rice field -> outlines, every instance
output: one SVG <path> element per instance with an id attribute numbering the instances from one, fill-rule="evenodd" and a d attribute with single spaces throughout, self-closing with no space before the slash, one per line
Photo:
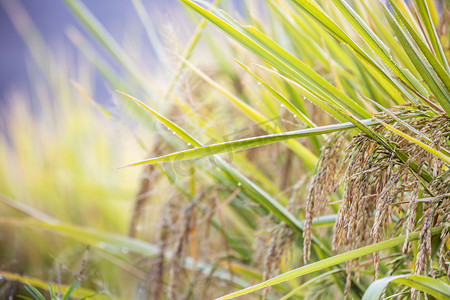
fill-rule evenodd
<path id="1" fill-rule="evenodd" d="M 226 1 L 180 0 L 167 17 L 143 0 L 128 0 L 136 14 L 122 39 L 100 22 L 82 0 L 63 0 L 78 23 L 65 29 L 67 46 L 56 49 L 47 43 L 20 1 L 4 1 L 0 3 L 29 50 L 27 89 L 11 89 L 0 112 L 0 299 L 310 299 L 450 299 L 450 64 L 450 2 L 443 0 L 304 0 Z"/>

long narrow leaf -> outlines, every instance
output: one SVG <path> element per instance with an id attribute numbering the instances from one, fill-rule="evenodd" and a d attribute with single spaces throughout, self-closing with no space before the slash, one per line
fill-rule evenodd
<path id="1" fill-rule="evenodd" d="M 450 157 L 448 156 L 444 153 L 435 149 L 420 141 L 395 128 L 383 122 L 381 122 L 381 124 L 390 130 L 401 136 L 406 139 L 416 144 L 433 155 L 449 164 L 450 164 Z"/>
<path id="2" fill-rule="evenodd" d="M 374 244 L 331 257 L 322 260 L 299 268 L 285 273 L 263 282 L 239 291 L 217 298 L 222 300 L 234 298 L 240 296 L 283 282 L 333 266 L 379 251 L 400 245 L 405 242 L 406 235 L 403 235 L 398 237 L 394 238 Z M 431 235 L 436 235 L 441 233 L 443 226 L 431 228 Z M 413 241 L 418 239 L 420 233 L 416 232 L 409 235 L 408 241 Z"/>
<path id="3" fill-rule="evenodd" d="M 425 26 L 428 36 L 431 41 L 431 44 L 434 50 L 436 56 L 442 64 L 447 70 L 448 73 L 450 70 L 448 63 L 438 36 L 433 24 L 428 6 L 427 1 L 423 0 L 415 0 L 416 6 L 417 4 L 418 11 Z"/>
<path id="4" fill-rule="evenodd" d="M 419 48 L 438 75 L 441 80 L 444 84 L 450 93 L 450 76 L 448 72 L 444 68 L 422 39 L 405 17 L 395 2 L 391 0 L 389 2 L 394 11 L 395 15 L 403 25 L 414 41 L 414 42 Z"/>
<path id="5" fill-rule="evenodd" d="M 49 289 L 49 285 L 51 285 L 53 289 L 57 289 L 59 285 L 59 287 L 63 289 L 68 289 L 69 285 L 54 283 L 49 283 L 40 279 L 22 275 L 6 271 L 0 270 L 0 276 L 5 279 L 24 283 L 28 283 L 33 286 L 42 289 Z M 83 288 L 77 288 L 73 294 L 76 297 L 83 297 L 95 294 L 95 291 Z M 98 294 L 98 299 L 111 299 L 111 297 L 107 297 L 103 295 Z M 117 299 L 116 297 L 112 299 Z"/>
<path id="6" fill-rule="evenodd" d="M 121 168 L 126 167 L 137 166 L 157 163 L 193 159 L 218 154 L 244 150 L 269 144 L 303 137 L 320 135 L 356 128 L 356 126 L 351 122 L 338 124 L 287 132 L 283 133 L 266 135 L 262 136 L 243 139 L 234 141 L 215 144 L 181 151 L 170 154 L 133 163 L 122 166 Z M 360 122 L 367 126 L 377 125 L 381 123 L 377 121 L 369 120 L 364 120 Z M 419 116 L 415 114 L 402 116 L 402 118 L 409 118 Z"/>
<path id="7" fill-rule="evenodd" d="M 405 34 L 396 20 L 392 16 L 388 9 L 383 5 L 385 14 L 395 33 L 409 57 L 414 64 L 424 80 L 427 84 L 430 89 L 447 114 L 450 115 L 450 95 L 446 89 L 442 84 L 433 71 L 429 66 L 422 58 L 415 47 L 410 40 Z"/>
<path id="8" fill-rule="evenodd" d="M 398 276 L 390 276 L 376 280 L 370 285 L 364 294 L 362 300 L 379 300 L 383 293 L 386 287 L 391 283 L 397 283 L 405 285 L 428 294 L 442 300 L 450 299 L 450 286 L 439 280 L 425 276 L 411 275 L 400 275 Z"/>

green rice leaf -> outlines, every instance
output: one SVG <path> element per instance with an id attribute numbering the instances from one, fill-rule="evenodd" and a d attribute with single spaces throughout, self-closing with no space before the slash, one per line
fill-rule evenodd
<path id="1" fill-rule="evenodd" d="M 304 114 L 294 105 L 280 93 L 278 92 L 274 89 L 272 87 L 259 77 L 246 66 L 242 63 L 236 60 L 234 61 L 243 69 L 251 75 L 261 84 L 283 105 L 291 112 L 301 120 L 309 127 L 313 128 L 317 126 Z"/>
<path id="2" fill-rule="evenodd" d="M 140 70 L 134 61 L 130 58 L 126 52 L 109 33 L 85 5 L 80 0 L 63 0 L 76 17 L 84 24 L 87 29 L 102 45 L 125 69 L 140 86 L 150 94 L 152 94 L 150 89 L 148 87 L 149 83 L 141 73 Z"/>
<path id="3" fill-rule="evenodd" d="M 278 300 L 287 300 L 291 298 L 291 297 L 295 295 L 302 290 L 308 287 L 315 282 L 322 279 L 327 277 L 332 274 L 343 271 L 343 270 L 336 269 L 322 274 L 317 276 L 301 285 L 297 287 L 287 294 Z"/>
<path id="4" fill-rule="evenodd" d="M 449 164 L 450 164 L 450 156 L 448 156 L 444 153 L 435 149 L 424 143 L 416 139 L 397 129 L 383 122 L 380 122 L 381 124 L 390 130 L 401 136 L 406 139 L 416 144 L 433 155 Z"/>
<path id="5" fill-rule="evenodd" d="M 116 91 L 125 97 L 133 101 L 137 104 L 155 117 L 162 123 L 166 126 L 176 134 L 186 141 L 192 144 L 192 145 L 199 146 L 201 145 L 199 141 L 194 138 L 193 138 L 182 128 L 180 126 L 161 115 L 142 102 L 128 94 L 120 91 Z"/>
<path id="6" fill-rule="evenodd" d="M 315 72 L 307 65 L 282 48 L 263 33 L 251 26 L 241 26 L 216 8 L 203 1 L 195 1 L 203 4 L 216 13 L 212 13 L 190 0 L 180 0 L 184 3 L 225 32 L 243 46 L 271 65 L 294 79 L 306 89 L 330 98 L 339 103 L 346 106 L 361 117 L 370 117 L 366 110 L 361 107 L 343 92 L 332 85 Z M 215 14 L 220 14 L 224 18 L 220 18 Z"/>
<path id="7" fill-rule="evenodd" d="M 248 294 L 266 287 L 272 286 L 295 278 L 331 267 L 375 252 L 395 247 L 404 243 L 407 236 L 403 235 L 398 237 L 387 240 L 368 246 L 330 257 L 285 273 L 263 282 L 239 291 L 217 298 L 221 300 L 229 299 Z M 431 234 L 434 235 L 440 234 L 443 229 L 443 225 L 439 227 L 435 227 L 431 229 Z M 416 232 L 409 235 L 408 241 L 413 241 L 418 239 L 420 232 Z"/>
<path id="8" fill-rule="evenodd" d="M 45 297 L 32 285 L 28 283 L 26 283 L 25 288 L 36 300 L 45 300 Z"/>
<path id="9" fill-rule="evenodd" d="M 31 285 L 36 291 L 36 287 L 43 289 L 49 289 L 49 286 L 51 286 L 53 290 L 59 287 L 64 290 L 69 288 L 69 285 L 62 284 L 56 283 L 50 283 L 33 277 L 25 276 L 14 273 L 9 272 L 0 270 L 0 276 L 5 279 L 24 283 L 28 286 Z M 78 288 L 74 291 L 73 296 L 78 298 L 85 297 L 90 295 L 95 294 L 95 291 L 83 288 Z M 111 297 L 107 297 L 103 295 L 97 293 L 98 299 L 111 299 Z M 40 299 L 39 297 L 34 299 Z M 118 298 L 112 298 L 118 300 Z M 41 293 L 38 291 L 39 295 Z"/>
<path id="10" fill-rule="evenodd" d="M 418 102 L 414 98 L 410 96 L 408 92 L 394 79 L 374 60 L 358 45 L 353 41 L 351 37 L 340 28 L 318 5 L 306 0 L 291 0 L 297 5 L 323 26 L 328 32 L 338 40 L 346 44 L 372 68 L 397 90 L 402 93 L 405 94 L 412 103 L 417 104 Z M 400 78 L 405 78 L 400 73 Z M 356 20 L 351 23 L 358 23 Z M 386 63 L 389 63 L 386 61 L 382 60 Z"/>
<path id="11" fill-rule="evenodd" d="M 347 123 L 343 123 L 299 130 L 250 138 L 215 144 L 185 150 L 162 156 L 148 159 L 122 166 L 120 168 L 151 164 L 169 162 L 193 159 L 224 153 L 239 151 L 287 140 L 311 136 L 321 135 L 344 130 L 353 129 L 357 127 L 354 123 L 349 122 Z M 370 120 L 364 120 L 360 123 L 366 126 L 378 125 L 381 122 Z M 413 117 L 418 115 L 409 115 L 403 117 L 406 118 Z"/>
<path id="12" fill-rule="evenodd" d="M 52 300 L 55 299 L 56 299 L 57 296 L 52 285 L 49 282 L 48 287 L 48 288 L 50 295 L 50 296 Z"/>
<path id="13" fill-rule="evenodd" d="M 419 48 L 424 55 L 427 60 L 433 68 L 433 69 L 437 74 L 445 86 L 448 92 L 450 92 L 450 79 L 449 70 L 446 71 L 442 65 L 433 53 L 408 21 L 400 10 L 396 3 L 391 0 L 389 0 L 390 5 L 393 9 L 396 18 L 398 18 L 400 24 L 402 24 L 409 34 L 414 42 Z"/>
<path id="14" fill-rule="evenodd" d="M 69 300 L 71 296 L 80 283 L 80 281 L 78 280 L 76 280 L 68 287 L 62 298 L 62 300 Z"/>
<path id="15" fill-rule="evenodd" d="M 404 32 L 397 21 L 392 16 L 388 9 L 383 4 L 384 11 L 387 18 L 396 35 L 403 47 L 409 57 L 414 64 L 424 80 L 446 113 L 450 116 L 450 95 L 446 89 L 442 84 L 433 71 L 429 66 L 424 60 L 418 52 L 416 48 L 412 43 L 409 38 Z"/>
<path id="16" fill-rule="evenodd" d="M 431 15 L 428 6 L 427 1 L 423 0 L 414 0 L 415 4 L 417 5 L 417 9 L 421 17 L 421 21 L 424 23 L 427 34 L 431 42 L 431 45 L 437 58 L 450 74 L 450 69 L 443 49 L 438 36 L 435 28 L 431 19 Z"/>
<path id="17" fill-rule="evenodd" d="M 439 280 L 427 276 L 409 275 L 401 275 L 397 276 L 390 276 L 376 280 L 370 285 L 364 294 L 362 300 L 379 300 L 381 297 L 386 287 L 391 283 L 402 284 L 420 291 L 439 299 L 445 300 L 446 299 L 450 299 L 450 286 Z"/>
<path id="18" fill-rule="evenodd" d="M 421 92 L 423 88 L 417 80 L 413 77 L 409 77 L 405 75 L 403 70 L 395 63 L 394 63 L 391 51 L 379 38 L 361 18 L 344 0 L 331 0 L 339 10 L 345 17 L 355 30 L 360 34 L 362 38 L 367 44 L 381 60 L 385 63 L 388 68 L 394 72 L 394 74 L 404 81 L 409 83 Z"/>

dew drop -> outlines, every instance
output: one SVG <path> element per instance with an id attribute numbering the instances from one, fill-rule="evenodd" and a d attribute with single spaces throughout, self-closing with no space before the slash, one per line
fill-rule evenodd
<path id="1" fill-rule="evenodd" d="M 187 146 L 191 146 L 192 144 L 191 143 L 187 143 Z"/>
<path id="2" fill-rule="evenodd" d="M 241 182 L 237 182 L 239 183 L 236 185 L 241 186 L 242 185 Z"/>
<path id="3" fill-rule="evenodd" d="M 261 85 L 263 83 L 259 82 L 258 81 L 258 85 Z"/>
<path id="4" fill-rule="evenodd" d="M 137 224 L 136 229 L 139 233 L 142 229 L 142 226 L 141 225 L 138 225 Z"/>
<path id="5" fill-rule="evenodd" d="M 123 252 L 121 253 L 128 254 L 129 253 L 129 249 L 126 247 L 122 247 L 121 251 Z"/>

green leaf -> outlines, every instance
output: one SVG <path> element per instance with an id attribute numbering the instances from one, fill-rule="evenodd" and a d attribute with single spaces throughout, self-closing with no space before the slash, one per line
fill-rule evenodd
<path id="1" fill-rule="evenodd" d="M 21 275 L 14 273 L 3 271 L 0 270 L 0 276 L 5 279 L 14 281 L 21 282 L 27 285 L 32 285 L 33 287 L 37 287 L 41 289 L 48 289 L 50 285 L 54 289 L 59 287 L 63 289 L 69 288 L 69 286 L 64 284 L 52 283 L 46 282 L 37 278 L 26 276 Z M 74 296 L 79 298 L 94 294 L 95 292 L 91 290 L 82 288 L 77 288 L 73 294 Z M 99 299 L 111 299 L 111 297 L 107 297 L 103 295 L 98 295 Z M 40 299 L 39 297 L 35 299 Z M 112 299 L 117 299 L 116 297 Z"/>
<path id="2" fill-rule="evenodd" d="M 439 280 L 429 277 L 425 276 L 411 275 L 401 275 L 397 276 L 391 276 L 379 279 L 373 282 L 368 288 L 364 294 L 362 300 L 379 300 L 382 295 L 384 290 L 391 282 L 405 285 L 433 296 L 437 299 L 450 299 L 450 286 Z"/>
<path id="3" fill-rule="evenodd" d="M 134 61 L 130 58 L 126 52 L 103 26 L 86 6 L 80 0 L 63 0 L 75 16 L 83 23 L 85 27 L 119 63 L 132 77 L 135 82 L 139 84 L 141 88 L 151 94 L 151 91 L 148 87 L 149 83 L 142 74 L 139 68 Z"/>
<path id="4" fill-rule="evenodd" d="M 53 286 L 49 283 L 48 285 L 48 289 L 50 294 L 51 299 L 54 300 L 58 300 L 58 298 L 54 290 Z"/>
<path id="5" fill-rule="evenodd" d="M 204 1 L 195 1 L 203 4 L 208 7 L 214 12 L 221 15 L 222 19 L 192 1 L 186 0 L 180 0 L 184 3 L 225 32 L 243 46 L 271 65 L 290 77 L 295 79 L 295 81 L 309 91 L 313 91 L 320 94 L 324 97 L 328 97 L 341 104 L 346 106 L 361 117 L 369 117 L 368 112 L 340 90 L 328 82 L 303 62 L 282 48 L 263 33 L 251 26 L 241 26 L 215 7 Z"/>
<path id="6" fill-rule="evenodd" d="M 409 38 L 404 32 L 397 21 L 393 18 L 387 7 L 383 4 L 384 11 L 387 18 L 396 35 L 403 47 L 409 57 L 436 98 L 441 105 L 445 112 L 450 116 L 450 95 L 446 89 L 442 84 L 434 72 L 424 60 L 416 48 L 412 43 Z M 399 19 L 397 14 L 397 19 Z"/>
<path id="7" fill-rule="evenodd" d="M 389 2 L 394 11 L 395 17 L 399 19 L 399 23 L 403 25 L 411 37 L 414 42 L 419 48 L 433 68 L 433 69 L 438 75 L 440 79 L 444 84 L 448 92 L 450 92 L 450 77 L 448 73 L 450 71 L 446 71 L 442 65 L 426 44 L 405 17 L 398 7 L 396 3 L 391 0 Z"/>
<path id="8" fill-rule="evenodd" d="M 80 280 L 76 280 L 68 287 L 62 298 L 62 300 L 69 300 L 71 296 L 80 283 Z"/>
<path id="9" fill-rule="evenodd" d="M 432 22 L 430 12 L 428 8 L 427 2 L 424 0 L 415 0 L 416 6 L 417 4 L 417 9 L 425 26 L 427 33 L 429 39 L 430 39 L 432 47 L 436 56 L 443 66 L 446 68 L 447 72 L 450 72 L 450 69 L 444 52 L 435 28 Z"/>
<path id="10" fill-rule="evenodd" d="M 416 144 L 433 155 L 449 164 L 450 164 L 450 157 L 448 156 L 444 153 L 435 149 L 420 141 L 395 128 L 383 122 L 380 122 L 381 124 L 390 130 L 401 136 L 406 139 Z"/>
<path id="11" fill-rule="evenodd" d="M 379 38 L 361 18 L 344 0 L 331 0 L 348 21 L 356 31 L 360 34 L 362 38 L 369 46 L 374 52 L 386 65 L 397 76 L 405 82 L 407 82 L 414 86 L 418 91 L 423 90 L 419 82 L 413 77 L 407 77 L 404 72 L 393 60 L 391 53 L 391 51 Z"/>
<path id="12" fill-rule="evenodd" d="M 336 269 L 322 274 L 317 276 L 301 285 L 297 287 L 287 294 L 278 300 L 287 300 L 291 297 L 295 295 L 300 291 L 306 288 L 315 282 L 326 277 L 327 277 L 332 274 L 343 271 L 343 270 Z"/>
<path id="13" fill-rule="evenodd" d="M 236 60 L 235 61 L 238 65 L 252 76 L 270 92 L 275 98 L 291 112 L 301 120 L 309 127 L 313 128 L 317 126 L 305 115 L 294 105 L 280 93 L 278 92 L 254 73 L 246 66 L 242 63 Z"/>
<path id="14" fill-rule="evenodd" d="M 352 38 L 339 27 L 318 5 L 306 0 L 291 0 L 297 5 L 323 26 L 330 34 L 340 41 L 348 45 L 353 50 L 372 68 L 397 90 L 405 94 L 412 103 L 417 104 L 417 102 L 414 98 L 410 96 L 408 92 L 394 79 L 373 59 L 359 46 L 354 42 Z M 380 57 L 385 63 L 391 66 L 392 62 L 384 57 Z M 358 24 L 357 28 L 361 29 L 360 24 L 355 20 L 353 20 L 352 25 Z M 374 43 L 373 36 L 364 41 Z M 401 74 L 399 74 L 401 79 L 405 77 Z M 346 15 L 351 15 L 348 11 Z M 380 49 L 378 52 L 383 53 Z M 365 34 L 370 36 L 368 33 Z"/>
<path id="15" fill-rule="evenodd" d="M 403 244 L 407 236 L 403 235 L 401 236 L 384 241 L 368 246 L 330 257 L 285 273 L 263 282 L 239 291 L 217 298 L 222 300 L 229 299 L 244 295 L 258 290 L 308 274 L 328 268 L 372 253 L 397 246 Z M 444 226 L 436 227 L 431 229 L 431 234 L 434 235 L 440 234 Z M 408 240 L 409 241 L 417 240 L 419 236 L 420 232 L 416 232 L 409 235 Z"/>
<path id="16" fill-rule="evenodd" d="M 45 298 L 35 287 L 28 283 L 26 283 L 25 288 L 36 300 L 46 300 Z"/>
<path id="17" fill-rule="evenodd" d="M 120 168 L 167 162 L 169 162 L 199 158 L 218 154 L 244 150 L 282 141 L 304 137 L 326 134 L 356 128 L 355 124 L 349 122 L 347 123 L 343 123 L 305 129 L 300 130 L 249 138 L 199 147 L 193 148 L 154 158 L 152 158 L 129 164 L 119 167 Z M 371 126 L 380 124 L 380 121 L 364 120 L 360 122 L 367 126 Z M 402 116 L 405 118 L 410 118 L 419 115 L 415 114 Z"/>
<path id="18" fill-rule="evenodd" d="M 125 97 L 133 101 L 155 117 L 162 123 L 179 136 L 184 140 L 189 143 L 196 146 L 200 146 L 201 145 L 199 141 L 192 137 L 182 128 L 180 126 L 161 115 L 142 102 L 128 94 L 120 91 L 116 91 Z"/>

